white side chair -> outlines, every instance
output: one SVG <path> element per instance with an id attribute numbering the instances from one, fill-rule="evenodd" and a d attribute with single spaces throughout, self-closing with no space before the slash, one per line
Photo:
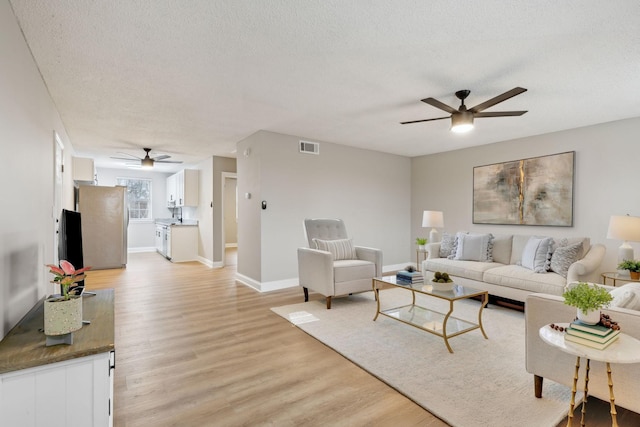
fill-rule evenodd
<path id="1" fill-rule="evenodd" d="M 304 291 L 305 302 L 307 302 L 309 289 L 326 297 L 327 310 L 331 308 L 331 299 L 335 296 L 342 296 L 372 290 L 372 278 L 382 276 L 382 251 L 378 249 L 355 246 L 349 238 L 343 221 L 339 219 L 304 219 L 304 228 L 309 248 L 298 248 L 298 259 L 299 283 Z"/>

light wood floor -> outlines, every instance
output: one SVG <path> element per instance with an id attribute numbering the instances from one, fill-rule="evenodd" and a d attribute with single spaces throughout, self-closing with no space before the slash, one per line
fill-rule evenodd
<path id="1" fill-rule="evenodd" d="M 320 426 L 332 425 L 359 426 L 447 426 L 443 422 L 376 378 L 271 312 L 270 307 L 303 302 L 301 288 L 265 293 L 259 293 L 235 281 L 235 250 L 229 250 L 226 268 L 210 269 L 196 262 L 174 264 L 154 253 L 130 254 L 127 269 L 90 271 L 87 280 L 87 289 L 114 288 L 116 297 L 115 425 L 119 427 L 150 426 Z M 588 425 L 596 427 L 610 425 L 608 404 L 590 398 L 588 410 Z M 640 415 L 619 408 L 619 426 L 640 425 Z M 321 297 L 311 293 L 311 299 Z"/>

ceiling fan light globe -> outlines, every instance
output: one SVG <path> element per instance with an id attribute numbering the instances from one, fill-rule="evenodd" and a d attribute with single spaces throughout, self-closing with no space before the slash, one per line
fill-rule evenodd
<path id="1" fill-rule="evenodd" d="M 141 160 L 141 167 L 144 169 L 152 169 L 154 164 L 154 161 L 148 157 L 147 157 Z"/>
<path id="2" fill-rule="evenodd" d="M 473 113 L 465 111 L 460 113 L 451 115 L 451 120 L 452 124 L 450 130 L 455 133 L 463 133 L 468 132 L 472 130 L 474 126 L 473 122 L 474 120 Z"/>

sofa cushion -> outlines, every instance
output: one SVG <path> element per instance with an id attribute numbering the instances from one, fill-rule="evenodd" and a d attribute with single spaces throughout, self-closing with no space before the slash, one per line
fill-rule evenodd
<path id="1" fill-rule="evenodd" d="M 375 275 L 375 264 L 371 262 L 362 260 L 339 260 L 334 263 L 334 277 L 336 283 L 345 282 L 366 278 L 373 278 Z"/>
<path id="2" fill-rule="evenodd" d="M 441 258 L 445 258 L 449 257 L 452 253 L 453 249 L 454 249 L 456 236 L 446 232 L 442 232 L 442 239 L 440 243 L 440 248 L 439 255 Z"/>
<path id="3" fill-rule="evenodd" d="M 546 274 L 538 274 L 531 270 L 517 265 L 508 265 L 489 269 L 484 273 L 483 280 L 488 283 L 534 292 L 538 292 L 556 295 L 563 295 L 566 279 L 556 273 L 550 272 Z"/>
<path id="4" fill-rule="evenodd" d="M 492 234 L 479 234 L 469 233 L 471 234 L 458 233 L 456 236 L 456 249 L 455 260 L 462 260 L 486 262 L 492 262 L 493 236 Z"/>
<path id="5" fill-rule="evenodd" d="M 445 258 L 436 258 L 434 259 L 427 259 L 423 264 L 428 271 L 437 272 L 445 272 L 453 276 L 462 277 L 479 281 L 483 280 L 484 272 L 490 269 L 503 266 L 503 264 L 492 262 L 462 261 L 456 260 L 452 260 Z"/>
<path id="6" fill-rule="evenodd" d="M 494 235 L 492 255 L 493 261 L 498 263 L 505 264 L 509 264 L 510 262 L 512 246 L 513 239 L 513 235 Z"/>
<path id="7" fill-rule="evenodd" d="M 582 243 L 582 247 L 581 251 L 578 255 L 577 261 L 583 258 L 590 249 L 591 247 L 590 242 L 590 238 L 588 237 L 571 237 L 566 239 L 567 241 L 567 245 L 572 245 L 578 243 Z"/>
<path id="8" fill-rule="evenodd" d="M 509 264 L 516 264 L 521 261 L 522 257 L 522 253 L 531 236 L 527 235 L 522 235 L 514 234 L 512 241 L 512 247 L 511 256 Z"/>
<path id="9" fill-rule="evenodd" d="M 552 254 L 549 266 L 550 271 L 555 272 L 566 278 L 570 265 L 577 261 L 582 252 L 583 242 L 579 242 L 571 245 L 557 247 Z"/>
<path id="10" fill-rule="evenodd" d="M 547 237 L 536 237 L 532 236 L 529 239 L 522 252 L 521 265 L 537 273 L 546 273 L 549 268 L 549 264 L 552 251 L 553 238 Z"/>
<path id="11" fill-rule="evenodd" d="M 321 239 L 314 238 L 313 240 L 316 244 L 318 250 L 328 251 L 332 253 L 334 260 L 352 260 L 357 258 L 355 249 L 353 245 L 352 239 L 321 240 Z"/>
<path id="12" fill-rule="evenodd" d="M 640 311 L 640 283 L 628 283 L 610 291 L 610 294 L 614 297 L 610 305 L 612 307 L 617 307 Z"/>

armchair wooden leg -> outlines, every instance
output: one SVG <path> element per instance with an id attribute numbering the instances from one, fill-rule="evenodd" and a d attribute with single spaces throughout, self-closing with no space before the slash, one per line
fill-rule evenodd
<path id="1" fill-rule="evenodd" d="M 304 297 L 304 302 L 308 302 L 308 289 L 305 287 L 303 287 Z"/>
<path id="2" fill-rule="evenodd" d="M 544 378 L 540 376 L 536 375 L 534 375 L 534 387 L 535 397 L 537 398 L 541 398 L 542 396 L 543 380 Z"/>
<path id="3" fill-rule="evenodd" d="M 331 309 L 331 296 L 328 296 L 327 295 L 326 300 L 327 309 Z"/>

